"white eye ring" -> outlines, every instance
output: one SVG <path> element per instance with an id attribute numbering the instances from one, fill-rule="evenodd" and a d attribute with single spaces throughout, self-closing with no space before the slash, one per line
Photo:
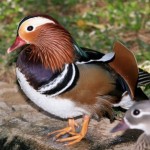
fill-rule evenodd
<path id="1" fill-rule="evenodd" d="M 135 109 L 132 111 L 132 115 L 137 118 L 139 118 L 143 116 L 144 115 L 150 115 L 150 112 L 144 112 L 140 109 Z"/>
<path id="2" fill-rule="evenodd" d="M 133 109 L 133 115 L 136 116 L 140 115 L 141 111 L 139 109 L 135 109 L 134 111 Z"/>
<path id="3" fill-rule="evenodd" d="M 34 27 L 31 25 L 27 27 L 27 31 L 29 32 L 34 30 Z"/>
<path id="4" fill-rule="evenodd" d="M 139 109 L 134 109 L 132 112 L 133 117 L 139 118 L 142 117 L 142 116 L 144 112 L 143 112 Z"/>

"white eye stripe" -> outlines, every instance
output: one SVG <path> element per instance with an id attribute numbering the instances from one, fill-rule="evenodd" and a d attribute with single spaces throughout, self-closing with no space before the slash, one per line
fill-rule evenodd
<path id="1" fill-rule="evenodd" d="M 33 17 L 35 18 L 31 18 L 23 22 L 25 23 L 22 24 L 25 24 L 25 28 L 26 32 L 32 32 L 27 30 L 28 26 L 33 26 L 33 30 L 31 31 L 34 31 L 36 27 L 43 25 L 47 23 L 50 23 L 55 24 L 55 22 L 49 19 L 41 17 Z"/>
<path id="2" fill-rule="evenodd" d="M 135 111 L 132 111 L 132 115 L 137 118 L 139 118 L 145 115 L 150 115 L 150 112 L 144 112 L 140 110 L 139 109 L 140 113 L 138 115 L 134 115 L 133 112 Z"/>

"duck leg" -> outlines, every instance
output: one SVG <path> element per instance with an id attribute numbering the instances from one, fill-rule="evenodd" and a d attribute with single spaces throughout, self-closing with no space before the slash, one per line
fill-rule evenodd
<path id="1" fill-rule="evenodd" d="M 63 135 L 67 134 L 68 133 L 72 135 L 76 134 L 75 131 L 76 133 L 75 127 L 78 127 L 78 125 L 75 121 L 74 119 L 69 119 L 68 122 L 68 127 L 67 127 L 63 129 L 57 130 L 53 132 L 47 134 L 49 135 L 46 136 L 51 136 L 52 134 L 56 134 L 55 138 L 57 139 Z"/>
<path id="2" fill-rule="evenodd" d="M 79 142 L 84 138 L 86 134 L 88 129 L 88 125 L 90 120 L 90 117 L 87 115 L 85 115 L 83 119 L 83 123 L 82 128 L 80 132 L 80 133 L 73 132 L 72 136 L 70 137 L 65 138 L 56 140 L 56 141 L 61 142 L 68 142 L 68 143 L 64 145 L 72 145 Z"/>

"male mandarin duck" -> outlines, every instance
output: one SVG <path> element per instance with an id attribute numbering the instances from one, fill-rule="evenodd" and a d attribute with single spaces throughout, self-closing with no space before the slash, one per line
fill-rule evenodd
<path id="1" fill-rule="evenodd" d="M 18 57 L 16 69 L 17 78 L 21 88 L 27 97 L 38 106 L 49 113 L 64 119 L 68 119 L 68 127 L 51 133 L 49 135 L 56 133 L 57 141 L 64 142 L 68 142 L 69 145 L 79 142 L 86 134 L 88 129 L 88 125 L 91 118 L 99 119 L 103 116 L 107 116 L 112 120 L 114 116 L 112 110 L 112 106 L 120 106 L 124 108 L 130 107 L 138 97 L 138 95 L 142 95 L 143 99 L 147 98 L 145 94 L 138 88 L 137 89 L 138 71 L 136 61 L 133 54 L 125 47 L 117 41 L 114 47 L 114 51 L 105 55 L 99 52 L 79 47 L 72 37 L 70 33 L 53 18 L 46 15 L 35 15 L 26 17 L 21 21 L 18 27 L 16 40 L 13 44 L 7 51 L 9 53 L 27 44 L 28 46 L 21 51 Z M 83 116 L 83 123 L 81 131 L 78 134 L 75 129 L 77 124 L 73 118 Z M 60 139 L 61 136 L 68 133 L 70 137 Z M 147 73 L 140 72 L 147 77 Z M 138 83 L 142 85 L 142 80 Z"/>
<path id="2" fill-rule="evenodd" d="M 120 122 L 117 126 L 113 128 L 111 132 L 115 132 L 128 129 L 138 129 L 143 131 L 145 132 L 141 135 L 140 136 L 137 141 L 134 148 L 136 150 L 150 150 L 150 118 L 150 101 L 148 100 L 144 100 L 146 101 L 141 101 L 134 104 L 126 113 L 124 117 L 124 120 Z"/>

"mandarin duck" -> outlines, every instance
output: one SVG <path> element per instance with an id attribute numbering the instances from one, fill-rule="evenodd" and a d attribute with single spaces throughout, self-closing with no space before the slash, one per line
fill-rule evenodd
<path id="1" fill-rule="evenodd" d="M 55 134 L 58 142 L 66 142 L 70 145 L 79 142 L 86 134 L 88 129 L 88 125 L 91 118 L 99 119 L 103 116 L 107 116 L 112 120 L 114 116 L 113 113 L 112 106 L 120 106 L 124 108 L 130 107 L 138 97 L 140 92 L 144 100 L 146 96 L 137 86 L 138 74 L 139 72 L 134 55 L 125 47 L 120 42 L 115 42 L 114 51 L 107 54 L 105 54 L 85 48 L 80 48 L 75 41 L 69 32 L 52 17 L 45 15 L 35 15 L 26 17 L 20 22 L 17 30 L 17 34 L 14 44 L 6 51 L 9 53 L 25 45 L 28 45 L 20 51 L 16 66 L 16 75 L 21 88 L 27 97 L 38 106 L 49 113 L 64 119 L 68 119 L 68 126 L 65 128 L 48 134 L 48 135 Z M 75 131 L 77 124 L 74 119 L 74 118 L 83 116 L 83 123 L 80 133 Z M 71 136 L 63 139 L 59 138 L 68 133 Z M 147 75 L 141 71 L 145 75 Z"/>
<path id="2" fill-rule="evenodd" d="M 141 101 L 134 104 L 126 113 L 124 117 L 124 120 L 120 122 L 117 126 L 112 129 L 111 132 L 115 132 L 128 129 L 138 129 L 144 131 L 144 133 L 140 135 L 140 136 L 137 141 L 134 148 L 136 150 L 150 150 L 150 118 L 150 101 L 148 100 L 144 100 L 146 101 Z"/>

